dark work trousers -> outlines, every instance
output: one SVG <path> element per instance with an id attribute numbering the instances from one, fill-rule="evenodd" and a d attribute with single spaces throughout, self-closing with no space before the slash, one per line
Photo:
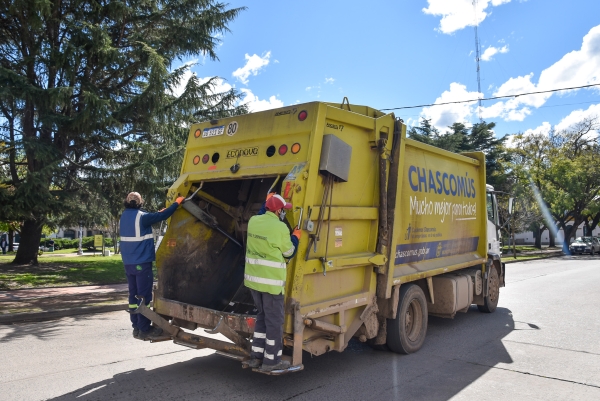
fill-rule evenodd
<path id="1" fill-rule="evenodd" d="M 129 292 L 129 307 L 130 311 L 135 310 L 142 301 L 135 298 L 138 296 L 144 297 L 146 306 L 148 305 L 152 299 L 153 274 L 152 271 L 152 262 L 149 263 L 125 265 L 125 269 L 128 282 Z M 150 330 L 150 320 L 141 314 L 131 314 L 130 317 L 133 328 L 137 328 L 143 332 Z"/>
<path id="2" fill-rule="evenodd" d="M 257 291 L 250 289 L 258 313 L 256 319 L 252 344 L 252 356 L 263 360 L 263 364 L 270 365 L 274 365 L 280 362 L 282 353 L 282 345 L 284 314 L 284 294 L 276 295 Z"/>

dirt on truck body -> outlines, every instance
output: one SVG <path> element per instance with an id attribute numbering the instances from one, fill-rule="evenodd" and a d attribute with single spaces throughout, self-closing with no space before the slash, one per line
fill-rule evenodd
<path id="1" fill-rule="evenodd" d="M 402 354 L 418 351 L 425 339 L 428 313 L 450 318 L 476 304 L 484 312 L 494 312 L 504 282 L 504 271 L 500 256 L 496 201 L 492 188 L 485 183 L 484 153 L 454 154 L 406 138 L 406 126 L 392 115 L 364 106 L 315 102 L 198 124 L 191 127 L 180 177 L 167 193 L 171 202 L 180 195 L 189 198 L 170 220 L 157 252 L 158 284 L 154 292 L 153 309 L 142 307 L 138 310 L 167 332 L 164 339 L 193 348 L 209 348 L 242 362 L 248 359 L 256 312 L 249 292 L 243 285 L 247 221 L 259 211 L 269 190 L 275 190 L 294 206 L 285 217 L 290 229 L 299 225 L 303 231 L 296 256 L 288 262 L 285 289 L 284 356 L 291 359 L 292 370 L 302 370 L 302 350 L 318 355 L 331 351 L 343 351 L 352 337 Z M 205 336 L 202 329 L 225 336 L 227 341 Z"/>

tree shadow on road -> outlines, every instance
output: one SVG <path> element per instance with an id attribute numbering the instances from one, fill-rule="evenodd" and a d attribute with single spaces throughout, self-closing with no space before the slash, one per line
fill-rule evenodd
<path id="1" fill-rule="evenodd" d="M 501 340 L 516 328 L 510 309 L 498 308 L 494 314 L 479 313 L 474 306 L 465 314 L 459 314 L 453 320 L 430 317 L 427 339 L 423 348 L 415 354 L 405 355 L 376 351 L 357 341 L 352 341 L 343 353 L 332 352 L 315 358 L 304 353 L 304 371 L 283 376 L 268 376 L 241 369 L 240 363 L 214 354 L 200 357 L 151 370 L 139 369 L 116 374 L 110 379 L 93 383 L 52 400 L 56 401 L 77 400 L 181 400 L 214 399 L 267 400 L 341 399 L 346 400 L 392 399 L 403 400 L 449 400 L 499 363 L 513 363 Z"/>
<path id="2" fill-rule="evenodd" d="M 18 323 L 6 324 L 0 324 L 0 343 L 9 343 L 7 342 L 23 339 L 29 337 L 41 340 L 49 340 L 55 337 L 60 337 L 65 331 L 70 329 L 74 326 L 87 325 L 96 325 L 98 321 L 103 319 L 101 315 L 93 314 L 86 315 L 78 315 L 65 318 L 63 317 L 50 320 L 40 321 L 27 321 Z"/>

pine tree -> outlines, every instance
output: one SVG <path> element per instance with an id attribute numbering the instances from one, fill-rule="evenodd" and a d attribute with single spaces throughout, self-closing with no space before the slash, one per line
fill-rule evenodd
<path id="1" fill-rule="evenodd" d="M 173 64 L 187 58 L 205 56 L 215 60 L 220 35 L 229 31 L 228 26 L 242 11 L 211 0 L 113 1 L 64 0 L 60 1 L 18 0 L 0 0 L 0 105 L 2 133 L 7 145 L 2 151 L 2 162 L 8 165 L 8 173 L 1 171 L 0 202 L 3 206 L 0 220 L 22 220 L 21 241 L 14 263 L 37 263 L 37 251 L 43 225 L 64 217 L 86 199 L 92 199 L 99 182 L 133 166 L 138 173 L 154 171 L 154 181 L 161 181 L 161 166 L 152 165 L 144 156 L 165 161 L 170 153 L 177 158 L 186 137 L 185 124 L 207 118 L 245 112 L 244 108 L 235 107 L 240 97 L 238 92 L 214 93 L 215 80 L 203 83 L 193 75 L 181 96 L 175 96 L 173 90 L 182 80 L 190 65 L 175 69 Z"/>

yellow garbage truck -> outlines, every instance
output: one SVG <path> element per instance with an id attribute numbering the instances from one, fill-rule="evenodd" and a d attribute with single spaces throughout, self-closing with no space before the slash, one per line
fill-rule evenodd
<path id="1" fill-rule="evenodd" d="M 298 227 L 302 230 L 297 255 L 288 262 L 285 286 L 284 356 L 292 362 L 289 371 L 302 370 L 302 350 L 316 356 L 332 351 L 343 352 L 352 338 L 399 353 L 415 353 L 424 343 L 429 315 L 453 318 L 457 312 L 467 312 L 474 303 L 481 312 L 494 313 L 505 275 L 501 257 L 496 198 L 492 187 L 485 183 L 485 158 L 482 152 L 455 154 L 406 138 L 406 126 L 393 115 L 360 105 L 314 102 L 205 122 L 191 126 L 180 176 L 167 193 L 170 203 L 181 195 L 187 199 L 170 219 L 157 251 L 158 278 L 151 307 L 140 306 L 136 312 L 143 314 L 164 330 L 165 336 L 153 341 L 168 340 L 194 349 L 209 348 L 224 356 L 245 362 L 248 358 L 256 313 L 249 291 L 243 285 L 247 223 L 259 211 L 269 191 L 275 190 L 294 205 L 284 218 L 290 229 Z"/>

